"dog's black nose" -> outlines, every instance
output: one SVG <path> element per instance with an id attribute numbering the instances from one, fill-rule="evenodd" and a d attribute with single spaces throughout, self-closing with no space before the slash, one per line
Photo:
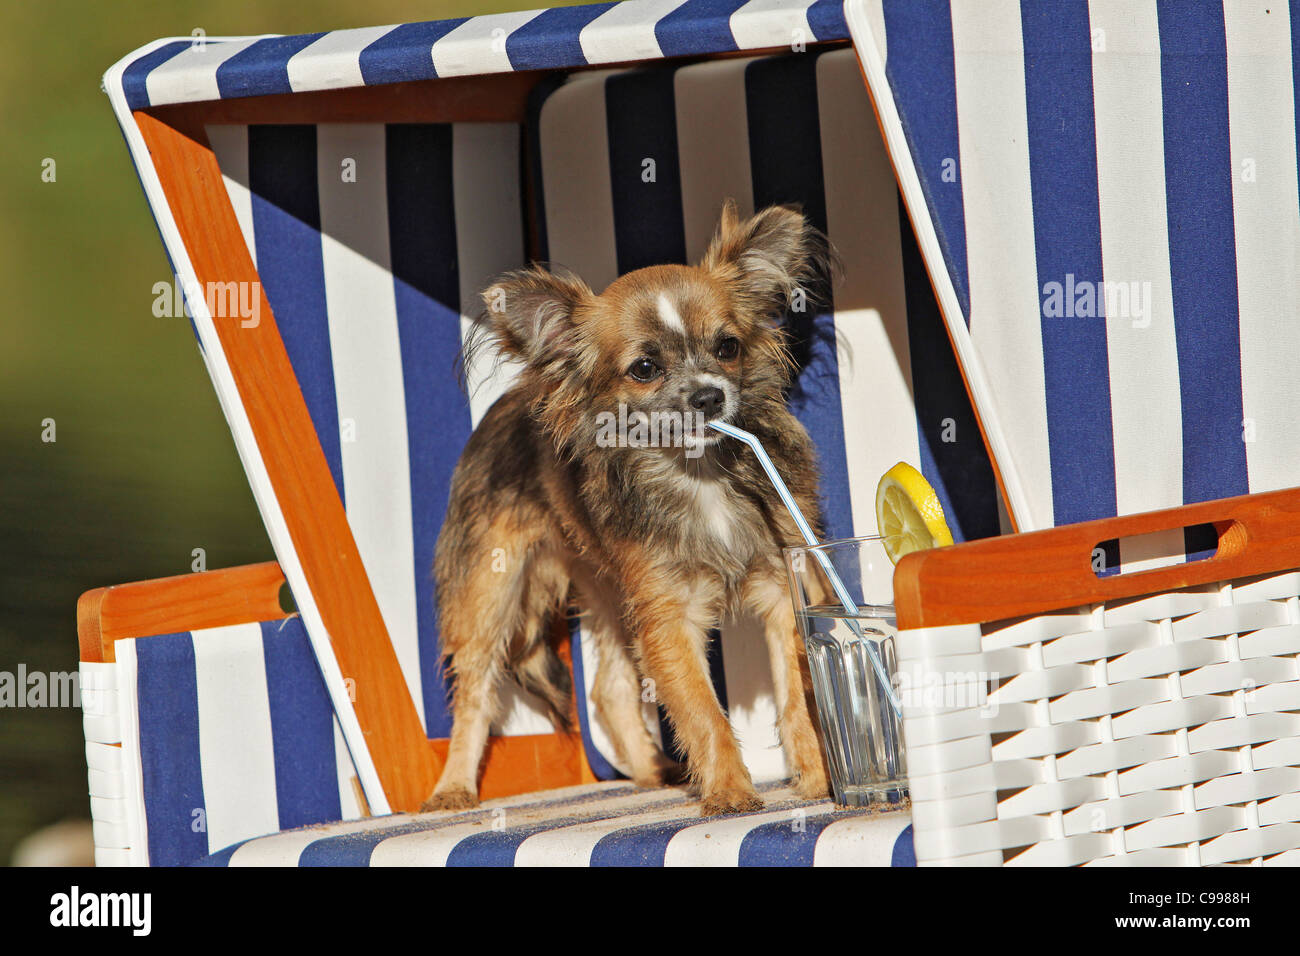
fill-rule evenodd
<path id="1" fill-rule="evenodd" d="M 725 403 L 725 396 L 723 390 L 715 386 L 710 386 L 699 389 L 693 393 L 689 400 L 690 406 L 705 415 L 706 420 L 717 417 L 721 412 Z"/>

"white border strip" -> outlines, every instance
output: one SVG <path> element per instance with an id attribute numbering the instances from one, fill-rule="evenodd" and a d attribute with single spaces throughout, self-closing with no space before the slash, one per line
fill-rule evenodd
<path id="1" fill-rule="evenodd" d="M 202 346 L 201 350 L 280 566 L 294 595 L 372 813 L 378 815 L 391 812 L 326 631 L 264 464 L 206 301 L 190 302 L 190 311 Z M 104 86 L 121 127 L 144 191 L 183 287 L 198 280 L 147 149 L 127 103 L 121 75 L 130 64 L 160 46 L 179 38 L 166 38 L 134 52 L 111 66 L 104 76 Z"/>

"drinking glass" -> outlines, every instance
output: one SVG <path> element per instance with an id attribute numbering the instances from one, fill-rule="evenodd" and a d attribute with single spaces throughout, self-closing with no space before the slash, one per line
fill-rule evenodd
<path id="1" fill-rule="evenodd" d="M 895 645 L 897 633 L 892 587 L 893 566 L 879 536 L 830 541 L 814 547 L 801 546 L 784 549 L 797 623 L 806 650 L 835 802 L 840 805 L 855 806 L 900 802 L 908 795 L 901 722 L 892 688 L 897 668 Z M 827 569 L 837 576 L 843 590 L 835 588 Z M 856 605 L 856 614 L 846 609 L 842 597 Z M 882 671 L 891 686 L 882 686 Z"/>

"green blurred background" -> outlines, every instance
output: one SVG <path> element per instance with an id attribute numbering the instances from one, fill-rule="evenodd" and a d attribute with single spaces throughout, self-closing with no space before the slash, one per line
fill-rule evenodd
<path id="1" fill-rule="evenodd" d="M 81 593 L 97 586 L 189 573 L 194 548 L 204 548 L 209 570 L 269 559 L 273 555 L 186 318 L 154 318 L 152 286 L 171 278 L 163 249 L 99 79 L 107 66 L 152 39 L 204 30 L 207 36 L 297 33 L 533 8 L 551 4 L 521 0 L 312 0 L 118 0 L 47 0 L 41 3 L 6 3 L 0 33 L 0 110 L 5 136 L 0 158 L 0 269 L 8 303 L 0 327 L 0 671 L 76 671 L 75 603 Z M 77 709 L 0 709 L 0 864 L 24 835 L 54 821 L 89 818 L 81 720 Z M 55 160 L 56 182 L 42 182 L 43 160 Z M 44 419 L 54 419 L 57 441 L 42 442 Z"/>

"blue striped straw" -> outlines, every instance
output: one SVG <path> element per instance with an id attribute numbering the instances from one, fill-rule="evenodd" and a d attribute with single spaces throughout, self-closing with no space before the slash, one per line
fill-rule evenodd
<path id="1" fill-rule="evenodd" d="M 706 424 L 724 434 L 737 439 L 752 449 L 810 549 L 817 549 L 819 542 L 769 456 L 756 436 L 732 425 L 716 420 Z M 845 611 L 851 616 L 846 623 L 866 647 L 879 684 L 896 713 L 901 717 L 901 705 L 889 679 L 874 642 L 866 637 L 855 618 L 859 610 L 825 553 L 818 550 L 813 550 Z"/>

